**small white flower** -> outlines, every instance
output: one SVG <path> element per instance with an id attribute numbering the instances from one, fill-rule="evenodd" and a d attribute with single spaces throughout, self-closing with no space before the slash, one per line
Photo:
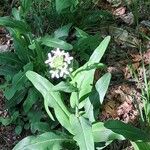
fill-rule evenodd
<path id="1" fill-rule="evenodd" d="M 73 57 L 70 57 L 69 53 L 65 53 L 65 59 L 64 59 L 69 65 L 71 62 L 72 59 L 73 61 Z"/>
<path id="2" fill-rule="evenodd" d="M 60 49 L 58 48 L 54 51 L 53 49 L 52 53 L 56 56 L 62 56 L 66 53 L 64 51 L 60 51 Z"/>
<path id="3" fill-rule="evenodd" d="M 48 71 L 51 73 L 51 77 L 53 78 L 57 77 L 55 78 L 59 78 L 59 76 L 58 72 L 59 74 L 58 70 L 53 71 L 55 70 L 53 70 Z"/>
<path id="4" fill-rule="evenodd" d="M 68 52 L 66 54 L 63 50 L 62 52 L 58 47 L 56 50 L 52 50 L 51 53 L 48 53 L 48 60 L 45 61 L 45 63 L 49 65 L 51 70 L 50 71 L 51 77 L 53 78 L 57 77 L 55 78 L 64 77 L 65 79 L 66 75 L 67 75 L 74 70 L 71 68 L 69 68 L 72 60 L 73 60 L 73 57 L 70 56 Z"/>
<path id="5" fill-rule="evenodd" d="M 52 58 L 51 53 L 48 53 L 48 60 L 45 61 L 46 64 L 48 64 L 52 62 Z"/>
<path id="6" fill-rule="evenodd" d="M 66 63 L 65 66 L 60 69 L 60 77 L 64 77 L 62 76 L 67 75 L 69 74 L 68 65 Z"/>
<path id="7" fill-rule="evenodd" d="M 73 68 L 69 68 L 69 71 L 72 72 L 73 70 Z"/>

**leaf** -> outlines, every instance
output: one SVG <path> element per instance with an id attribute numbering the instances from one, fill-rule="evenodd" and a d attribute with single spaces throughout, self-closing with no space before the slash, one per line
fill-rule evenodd
<path id="1" fill-rule="evenodd" d="M 65 9 L 72 6 L 76 6 L 78 4 L 78 0 L 56 0 L 56 9 L 58 13 L 60 13 Z"/>
<path id="2" fill-rule="evenodd" d="M 81 67 L 75 71 L 73 73 L 74 77 L 75 76 L 79 73 L 83 71 L 87 71 L 100 68 L 104 68 L 106 66 L 102 63 L 96 63 L 92 64 L 87 65 L 89 64 L 87 64 Z"/>
<path id="3" fill-rule="evenodd" d="M 54 32 L 54 37 L 57 38 L 67 37 L 69 33 L 69 31 L 72 25 L 71 23 L 70 23 L 66 25 L 61 27 Z"/>
<path id="4" fill-rule="evenodd" d="M 24 22 L 16 20 L 14 20 L 9 17 L 0 17 L 0 25 L 3 26 L 13 28 L 15 28 L 22 32 L 29 32 L 30 31 L 28 26 L 26 26 L 28 25 L 24 23 Z"/>
<path id="5" fill-rule="evenodd" d="M 44 60 L 43 56 L 43 52 L 41 46 L 38 41 L 35 40 L 35 44 L 34 42 L 35 46 L 35 48 L 37 59 L 37 63 L 36 61 L 37 65 L 39 64 L 40 69 L 43 64 Z M 44 68 L 43 66 L 42 68 Z M 41 66 L 41 64 L 42 64 L 42 65 Z"/>
<path id="6" fill-rule="evenodd" d="M 109 83 L 110 83 L 111 75 L 110 73 L 107 73 L 104 75 L 97 81 L 95 86 L 97 91 L 99 94 L 99 98 L 101 105 L 103 103 L 104 97 L 108 89 Z"/>
<path id="7" fill-rule="evenodd" d="M 21 10 L 22 10 L 24 14 L 28 13 L 28 11 L 29 11 L 33 1 L 31 0 L 22 0 L 21 3 Z"/>
<path id="8" fill-rule="evenodd" d="M 99 99 L 99 93 L 95 90 L 97 89 L 93 88 L 89 95 L 85 100 L 80 102 L 79 107 L 80 110 L 84 105 L 85 113 L 85 114 L 90 121 L 93 122 L 95 121 L 95 117 L 96 119 L 99 113 L 99 104 L 100 106 Z"/>
<path id="9" fill-rule="evenodd" d="M 83 57 L 79 57 L 82 59 L 80 60 L 85 60 L 86 62 L 90 59 L 89 58 L 90 55 L 92 51 L 93 53 L 93 50 L 97 48 L 102 40 L 102 39 L 98 34 L 94 35 L 88 35 L 86 38 L 86 35 L 78 35 L 78 33 L 76 33 L 76 36 L 84 36 L 81 38 L 79 37 L 77 41 L 74 42 L 74 50 L 75 50 L 81 54 L 79 55 Z"/>
<path id="10" fill-rule="evenodd" d="M 109 36 L 105 37 L 105 38 L 96 49 L 90 58 L 91 59 L 87 62 L 90 64 L 94 63 L 98 63 L 101 59 L 105 52 L 108 45 L 110 41 L 110 36 Z"/>
<path id="11" fill-rule="evenodd" d="M 65 136 L 55 134 L 51 132 L 46 132 L 46 133 L 36 136 L 30 136 L 25 138 L 18 143 L 13 149 L 14 150 L 44 150 L 53 149 L 57 148 L 55 149 L 60 150 L 62 149 L 62 146 L 61 146 L 63 142 L 69 142 L 72 140 L 67 137 L 63 137 Z"/>
<path id="12" fill-rule="evenodd" d="M 67 109 L 62 100 L 59 92 L 53 92 L 54 85 L 51 83 L 49 81 L 38 74 L 32 71 L 28 71 L 26 74 L 26 75 L 28 78 L 33 84 L 38 91 L 43 95 L 44 99 L 45 108 L 47 112 L 53 121 L 54 119 L 48 108 L 48 106 L 54 108 L 55 113 L 56 117 L 62 126 L 69 130 L 71 132 L 69 119 L 70 113 Z"/>
<path id="13" fill-rule="evenodd" d="M 130 140 L 133 141 L 149 141 L 150 139 L 150 135 L 140 129 L 137 128 L 132 126 L 133 125 L 123 123 L 123 122 L 116 120 L 110 120 L 105 123 L 104 124 L 104 125 L 106 128 L 111 130 L 116 133 L 120 134 L 125 137 L 125 138 Z"/>
<path id="14" fill-rule="evenodd" d="M 6 118 L 0 117 L 0 123 L 2 123 L 2 125 L 6 126 L 10 124 L 12 122 L 12 118 Z"/>
<path id="15" fill-rule="evenodd" d="M 4 75 L 5 76 L 10 75 L 12 77 L 19 71 L 16 69 L 19 69 L 15 67 L 10 65 L 3 65 L 1 66 L 0 67 L 0 75 Z"/>
<path id="16" fill-rule="evenodd" d="M 88 96 L 86 100 L 80 103 L 79 108 L 82 108 L 84 106 L 86 116 L 88 117 L 91 122 L 95 122 L 95 118 L 98 116 L 99 112 L 99 96 L 98 92 L 94 89 L 93 89 L 89 96 Z"/>
<path id="17" fill-rule="evenodd" d="M 41 39 L 43 45 L 45 45 L 49 47 L 58 48 L 65 50 L 71 50 L 73 48 L 71 44 L 69 44 L 64 41 L 57 38 L 53 38 L 49 36 L 47 36 Z"/>
<path id="18" fill-rule="evenodd" d="M 54 95 L 55 92 L 50 92 L 50 94 L 48 93 L 45 99 L 48 103 L 47 105 L 53 108 L 54 108 L 55 115 L 61 125 L 65 128 L 71 133 L 72 133 L 72 132 L 69 120 L 69 116 L 71 115 L 70 113 L 66 108 L 60 97 L 60 96 L 56 98 Z"/>
<path id="19" fill-rule="evenodd" d="M 90 36 L 87 34 L 87 33 L 80 29 L 76 27 L 75 26 L 76 32 L 76 36 L 80 38 L 86 38 Z"/>
<path id="20" fill-rule="evenodd" d="M 90 122 L 83 117 L 82 116 L 78 117 L 74 116 L 76 115 L 71 115 L 70 117 L 70 121 L 72 128 L 72 129 L 74 136 L 74 140 L 77 141 L 78 144 L 80 148 L 80 150 L 94 150 L 94 142 L 92 132 L 92 130 Z"/>
<path id="21" fill-rule="evenodd" d="M 26 78 L 25 77 L 23 72 L 21 71 L 18 72 L 18 73 L 14 75 L 12 82 L 12 85 L 6 89 L 5 93 L 4 91 L 4 96 L 5 96 L 7 100 L 9 100 L 14 96 L 16 92 L 21 90 L 22 89 Z"/>
<path id="22" fill-rule="evenodd" d="M 78 89 L 68 82 L 62 82 L 64 81 L 61 82 L 58 84 L 54 86 L 53 91 L 62 91 L 68 93 L 74 92 L 78 90 Z"/>
<path id="23" fill-rule="evenodd" d="M 96 118 L 99 112 L 99 107 L 96 106 L 99 106 L 99 101 L 96 100 L 98 99 L 93 97 L 95 97 L 95 93 L 91 92 L 91 93 L 85 100 L 85 101 L 80 102 L 79 107 L 80 108 L 82 108 L 84 105 L 85 113 L 86 117 L 91 121 L 89 122 L 93 122 L 91 123 L 95 122 L 95 116 Z"/>
<path id="24" fill-rule="evenodd" d="M 45 116 L 45 115 L 43 111 L 42 110 L 43 106 L 40 106 L 42 107 L 38 109 L 38 112 L 37 109 L 34 108 L 30 110 L 27 114 L 27 116 L 29 120 L 29 121 L 32 125 L 32 123 L 40 122 L 42 118 L 43 119 Z"/>
<path id="25" fill-rule="evenodd" d="M 21 90 L 15 93 L 13 97 L 9 100 L 6 101 L 6 107 L 9 108 L 13 107 L 19 104 L 24 98 L 27 92 L 27 91 L 28 90 L 25 89 Z"/>
<path id="26" fill-rule="evenodd" d="M 9 100 L 13 97 L 16 92 L 21 90 L 22 89 L 24 85 L 27 80 L 26 75 L 25 77 L 25 73 L 29 70 L 33 70 L 33 64 L 31 63 L 26 64 L 23 68 L 24 68 L 24 71 L 20 71 L 16 74 L 14 76 L 12 82 L 12 86 L 7 90 L 6 90 L 4 94 L 7 99 Z"/>
<path id="27" fill-rule="evenodd" d="M 56 0 L 56 9 L 58 13 L 61 13 L 63 9 L 64 9 L 70 6 L 70 4 L 69 0 Z"/>
<path id="28" fill-rule="evenodd" d="M 30 60 L 29 58 L 30 56 L 29 52 L 32 52 L 28 50 L 28 46 L 30 43 L 26 41 L 30 40 L 26 37 L 28 36 L 18 35 L 18 32 L 12 31 L 13 41 L 15 52 L 20 60 L 25 64 L 26 64 L 31 61 Z"/>
<path id="29" fill-rule="evenodd" d="M 35 88 L 30 88 L 28 92 L 28 95 L 26 99 L 23 104 L 23 108 L 26 113 L 31 109 L 34 103 L 38 100 L 39 96 Z"/>
<path id="30" fill-rule="evenodd" d="M 16 125 L 15 132 L 18 136 L 19 135 L 21 134 L 22 130 L 22 126 L 18 125 L 17 127 Z"/>
<path id="31" fill-rule="evenodd" d="M 134 148 L 134 150 L 150 150 L 150 143 L 148 142 L 131 142 L 131 143 Z"/>
<path id="32" fill-rule="evenodd" d="M 42 133 L 50 131 L 50 127 L 48 123 L 44 122 L 35 122 L 31 124 L 31 129 L 32 133 L 35 133 L 36 131 L 40 132 L 44 132 Z"/>
<path id="33" fill-rule="evenodd" d="M 37 90 L 43 95 L 44 99 L 44 104 L 46 111 L 51 119 L 54 120 L 54 118 L 50 111 L 49 110 L 48 105 L 49 107 L 49 102 L 45 99 L 47 94 L 53 86 L 48 80 L 42 77 L 36 73 L 31 71 L 28 71 L 26 74 L 27 78 L 31 81 Z"/>
<path id="34" fill-rule="evenodd" d="M 94 123 L 92 126 L 92 131 L 94 139 L 94 142 L 105 142 L 112 141 L 116 139 L 120 140 L 124 140 L 125 138 L 120 134 L 118 134 L 109 129 L 105 127 L 103 122 L 97 122 L 99 123 Z"/>
<path id="35" fill-rule="evenodd" d="M 12 14 L 15 20 L 21 20 L 20 14 L 20 10 L 19 10 L 16 8 L 12 8 Z"/>
<path id="36" fill-rule="evenodd" d="M 54 87 L 53 84 L 52 84 L 45 78 L 35 72 L 31 71 L 27 71 L 26 74 L 27 77 L 32 83 L 35 87 L 43 96 L 45 98 L 48 92 L 51 91 L 52 88 Z M 58 94 L 58 92 L 55 93 Z"/>
<path id="37" fill-rule="evenodd" d="M 84 104 L 85 114 L 87 118 L 88 118 L 90 122 L 95 122 L 94 112 L 94 108 L 93 105 L 90 100 L 89 97 L 86 99 L 86 103 Z M 80 104 L 81 104 L 81 103 L 80 102 Z"/>
<path id="38" fill-rule="evenodd" d="M 21 61 L 19 59 L 15 53 L 10 52 L 6 52 L 4 53 L 0 53 L 0 62 L 1 66 L 3 63 L 3 65 L 8 64 L 17 65 L 18 66 L 22 66 L 23 65 Z"/>
<path id="39" fill-rule="evenodd" d="M 15 112 L 10 116 L 12 117 L 8 117 L 6 118 L 0 117 L 0 123 L 1 123 L 5 126 L 7 126 L 15 121 L 17 117 L 18 119 L 19 115 L 19 112 L 15 111 L 17 112 Z"/>
<path id="40" fill-rule="evenodd" d="M 72 93 L 70 100 L 71 106 L 74 108 L 78 100 L 77 101 L 77 97 L 79 97 L 79 99 L 82 99 L 83 97 L 91 92 L 93 81 L 94 77 L 95 69 L 82 71 L 81 72 L 77 74 L 75 73 L 79 70 L 83 70 L 82 69 L 99 62 L 101 59 L 108 45 L 110 40 L 110 36 L 109 36 L 105 38 L 101 43 L 95 50 L 87 63 L 83 66 L 78 69 L 74 72 L 73 73 L 73 77 L 76 74 L 76 75 L 73 80 L 72 83 L 76 83 L 78 88 L 80 89 L 79 94 L 79 96 L 77 96 L 77 93 L 75 92 Z"/>

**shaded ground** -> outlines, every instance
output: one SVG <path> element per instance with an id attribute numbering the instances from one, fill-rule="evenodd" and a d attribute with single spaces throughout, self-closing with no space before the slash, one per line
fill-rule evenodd
<path id="1" fill-rule="evenodd" d="M 21 139 L 26 136 L 20 135 L 16 135 L 15 130 L 15 126 L 13 125 L 4 126 L 0 124 L 0 150 L 11 150 L 17 142 L 21 140 Z M 0 52 L 4 52 L 9 50 L 11 46 L 11 39 L 9 35 L 4 28 L 0 27 Z M 5 118 L 7 118 L 9 116 L 7 111 L 5 107 L 5 100 L 3 95 L 1 91 L 0 92 L 0 119 Z M 0 85 L 1 85 L 3 81 L 3 77 L 0 77 Z"/>
<path id="2" fill-rule="evenodd" d="M 16 135 L 14 129 L 15 129 L 13 125 L 9 126 L 4 126 L 0 125 L 0 150 L 9 150 L 9 149 L 11 150 L 14 144 L 19 138 L 20 137 Z M 8 115 L 6 109 L 5 111 L 4 100 L 3 102 L 4 98 L 1 92 L 0 93 L 0 117 L 4 117 L 4 118 Z"/>

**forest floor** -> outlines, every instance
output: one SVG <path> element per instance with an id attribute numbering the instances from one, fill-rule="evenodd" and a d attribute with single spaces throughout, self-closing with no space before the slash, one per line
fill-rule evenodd
<path id="1" fill-rule="evenodd" d="M 101 4 L 97 4 L 99 8 L 102 8 L 106 10 L 111 11 L 115 18 L 118 26 L 108 26 L 107 33 L 113 38 L 113 42 L 110 46 L 112 51 L 107 51 L 103 59 L 104 62 L 107 66 L 107 70 L 112 73 L 112 79 L 102 108 L 101 109 L 102 112 L 99 118 L 102 122 L 111 118 L 121 120 L 127 123 L 131 122 L 134 126 L 138 126 L 138 122 L 140 115 L 137 109 L 136 105 L 142 105 L 141 94 L 141 89 L 144 85 L 144 73 L 146 73 L 147 77 L 150 77 L 150 39 L 147 38 L 146 40 L 140 39 L 139 33 L 144 35 L 148 37 L 150 34 L 150 15 L 145 15 L 143 8 L 143 13 L 140 20 L 138 26 L 132 26 L 134 20 L 134 16 L 130 10 L 125 6 L 120 5 L 116 7 L 112 7 L 112 5 L 108 3 Z M 19 136 L 15 134 L 14 127 L 13 125 L 9 126 L 4 126 L 0 125 L 0 150 L 11 150 L 17 141 L 23 138 L 24 134 Z M 0 52 L 8 50 L 11 45 L 11 38 L 8 36 L 6 31 L 0 26 Z M 132 148 L 129 143 L 125 141 L 121 144 L 117 141 L 110 146 L 105 149 L 108 150 L 131 150 Z M 0 94 L 0 117 L 6 117 L 7 113 L 7 110 L 5 110 L 4 98 L 1 92 Z M 0 15 L 3 16 L 2 10 L 0 10 Z M 95 74 L 95 78 L 97 78 L 97 74 Z M 145 14 L 147 11 L 145 9 Z"/>

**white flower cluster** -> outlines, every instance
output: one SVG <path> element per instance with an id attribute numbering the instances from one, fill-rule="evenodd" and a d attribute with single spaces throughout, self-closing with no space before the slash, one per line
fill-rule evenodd
<path id="1" fill-rule="evenodd" d="M 52 78 L 55 78 L 66 77 L 66 75 L 68 75 L 73 69 L 69 67 L 71 63 L 71 62 L 73 59 L 74 58 L 70 56 L 68 52 L 60 51 L 60 50 L 58 47 L 56 50 L 52 50 L 51 53 L 48 53 L 48 60 L 45 61 L 45 63 L 49 65 L 51 69 L 49 72 L 50 72 Z"/>

